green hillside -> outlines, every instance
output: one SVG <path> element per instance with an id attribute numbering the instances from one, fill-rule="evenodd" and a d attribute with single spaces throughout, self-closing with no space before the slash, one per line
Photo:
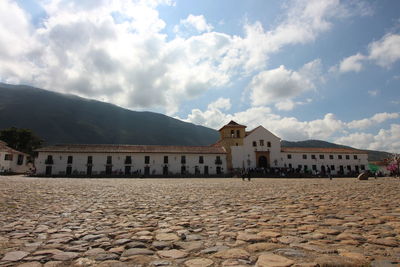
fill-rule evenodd
<path id="1" fill-rule="evenodd" d="M 38 135 L 45 140 L 46 144 L 64 143 L 111 144 L 137 144 L 160 145 L 210 145 L 217 141 L 219 134 L 215 130 L 185 122 L 161 114 L 150 112 L 138 112 L 129 110 L 110 104 L 86 99 L 71 95 L 66 95 L 27 86 L 0 84 L 0 129 L 12 127 L 32 129 Z"/>
<path id="2" fill-rule="evenodd" d="M 48 144 L 65 143 L 108 144 L 178 145 L 209 145 L 215 143 L 219 137 L 219 133 L 212 129 L 184 122 L 161 114 L 150 112 L 140 112 L 128 110 L 111 104 L 70 95 L 61 94 L 29 86 L 0 84 L 0 129 L 12 127 L 31 129 Z M 347 147 L 324 141 L 316 140 L 293 142 L 282 140 L 282 147 Z M 375 161 L 387 158 L 390 154 L 386 152 L 374 151 L 368 151 L 370 161 Z"/>

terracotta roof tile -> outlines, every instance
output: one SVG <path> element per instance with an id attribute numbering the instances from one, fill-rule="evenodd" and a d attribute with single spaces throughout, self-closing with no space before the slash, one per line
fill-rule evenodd
<path id="1" fill-rule="evenodd" d="M 228 127 L 233 127 L 238 128 L 236 127 L 246 128 L 247 126 L 239 124 L 232 120 L 229 123 L 221 127 L 218 131 L 220 131 L 225 128 L 227 127 L 230 128 Z"/>
<path id="2" fill-rule="evenodd" d="M 198 154 L 225 154 L 226 152 L 224 148 L 220 146 L 172 146 L 150 145 L 119 145 L 101 144 L 97 145 L 93 144 L 69 144 L 65 145 L 57 145 L 49 146 L 35 150 L 41 152 L 75 152 L 98 153 L 164 153 L 175 153 Z"/>
<path id="3" fill-rule="evenodd" d="M 346 148 L 326 148 L 300 147 L 282 147 L 281 150 L 282 152 L 299 153 L 303 153 L 301 152 L 308 153 L 344 153 L 342 154 L 350 153 L 367 154 L 367 152 L 363 150 L 354 149 Z"/>
<path id="4" fill-rule="evenodd" d="M 3 142 L 1 143 L 0 144 L 0 151 L 4 151 L 11 154 L 21 154 L 26 156 L 30 156 L 28 154 L 18 151 L 10 147 L 6 146 L 4 142 Z"/>

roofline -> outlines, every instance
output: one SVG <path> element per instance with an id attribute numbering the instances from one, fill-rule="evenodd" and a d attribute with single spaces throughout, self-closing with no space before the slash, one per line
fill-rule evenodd
<path id="1" fill-rule="evenodd" d="M 222 146 L 217 146 L 213 145 L 207 146 L 185 146 L 163 145 L 140 145 L 118 144 L 55 144 L 57 145 L 49 146 L 45 147 L 34 150 L 36 152 L 47 152 L 70 153 L 145 153 L 152 154 L 156 153 L 171 154 L 183 154 L 181 153 L 188 154 L 227 154 L 226 149 Z M 217 147 L 221 149 L 221 152 L 204 152 L 204 153 L 197 151 L 142 151 L 136 151 L 132 152 L 124 150 L 119 151 L 111 150 L 113 147 L 122 147 L 122 148 L 126 147 L 126 149 L 138 147 L 144 148 L 149 147 L 177 148 L 194 148 L 192 149 L 198 148 L 205 149 L 209 148 L 212 149 Z M 96 146 L 101 146 L 106 148 L 102 151 L 91 151 L 90 147 L 96 148 Z M 81 147 L 89 147 L 89 149 L 90 150 L 79 151 Z M 72 150 L 62 150 L 63 147 L 70 147 Z M 107 150 L 107 146 L 109 146 L 110 150 Z"/>
<path id="2" fill-rule="evenodd" d="M 221 127 L 218 131 L 220 131 L 225 128 L 245 128 L 248 126 L 240 125 L 225 125 Z"/>
<path id="3" fill-rule="evenodd" d="M 287 152 L 294 153 L 331 153 L 344 154 L 351 153 L 368 154 L 368 152 L 364 150 L 353 149 L 345 148 L 329 148 L 311 147 L 282 147 L 280 152 L 284 152 L 289 153 Z M 298 151 L 283 151 L 284 149 L 288 149 L 290 150 L 292 148 L 298 149 L 300 150 Z M 339 149 L 348 150 L 346 151 L 340 151 L 330 150 L 332 149 L 336 149 L 341 150 Z M 321 149 L 326 149 L 329 151 L 317 151 Z M 307 149 L 307 150 L 302 151 L 299 149 Z M 315 149 L 314 151 L 312 150 Z"/>
<path id="4" fill-rule="evenodd" d="M 270 133 L 277 138 L 277 139 L 282 140 L 282 139 L 267 129 L 261 125 L 260 125 L 255 128 L 247 132 L 245 133 L 247 133 L 246 137 L 252 134 L 253 132 L 259 128 L 262 128 Z"/>

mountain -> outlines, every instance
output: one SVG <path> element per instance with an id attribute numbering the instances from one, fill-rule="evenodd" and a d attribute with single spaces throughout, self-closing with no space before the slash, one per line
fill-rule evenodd
<path id="1" fill-rule="evenodd" d="M 333 143 L 328 142 L 319 140 L 313 140 L 299 141 L 295 142 L 282 140 L 281 145 L 284 147 L 309 147 L 330 148 L 353 148 L 349 146 L 340 145 Z M 380 161 L 391 156 L 391 153 L 381 151 L 367 150 L 363 149 L 368 153 L 368 160 L 371 161 Z"/>
<path id="2" fill-rule="evenodd" d="M 32 129 L 36 134 L 45 140 L 46 144 L 67 143 L 108 144 L 179 145 L 209 145 L 215 143 L 219 137 L 219 133 L 212 129 L 184 122 L 161 114 L 150 112 L 140 112 L 128 110 L 111 104 L 70 95 L 66 95 L 24 85 L 11 85 L 0 83 L 0 129 L 12 127 Z M 295 142 L 282 140 L 282 147 L 322 147 L 326 148 L 335 147 L 349 147 L 318 140 L 310 140 Z M 391 153 L 367 150 L 370 161 L 377 161 L 388 157 Z"/>
<path id="3" fill-rule="evenodd" d="M 209 145 L 215 143 L 220 135 L 217 131 L 204 127 L 181 121 L 161 114 L 150 112 L 140 112 L 128 110 L 111 104 L 70 95 L 66 95 L 24 85 L 11 85 L 0 83 L 0 129 L 12 127 L 32 129 L 37 135 L 44 139 L 46 144 L 67 143 L 108 144 L 136 144 L 159 145 Z"/>

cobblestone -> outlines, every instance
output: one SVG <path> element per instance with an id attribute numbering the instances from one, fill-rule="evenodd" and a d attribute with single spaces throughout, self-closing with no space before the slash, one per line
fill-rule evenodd
<path id="1" fill-rule="evenodd" d="M 360 181 L 355 178 L 330 179 L 254 179 L 250 182 L 239 179 L 63 179 L 30 178 L 18 176 L 0 176 L 0 266 L 256 266 L 359 266 L 363 265 L 384 266 L 400 266 L 400 179 L 385 178 Z"/>

